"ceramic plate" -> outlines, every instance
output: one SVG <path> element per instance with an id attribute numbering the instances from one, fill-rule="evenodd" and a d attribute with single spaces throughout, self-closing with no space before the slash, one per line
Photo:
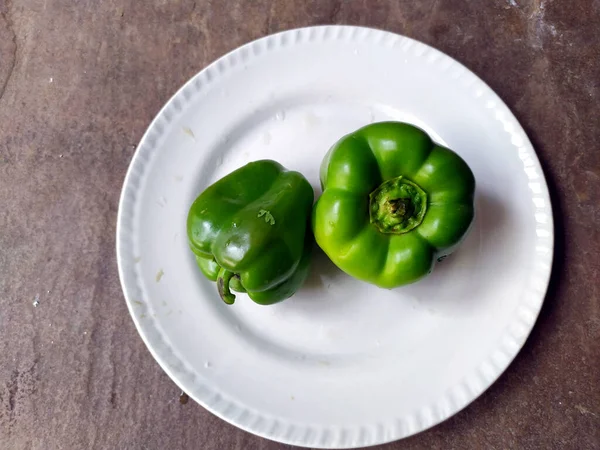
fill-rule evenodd
<path id="1" fill-rule="evenodd" d="M 131 315 L 145 343 L 164 370 L 193 399 L 223 419 L 243 429 L 269 439 L 302 446 L 343 448 L 366 446 L 403 438 L 439 423 L 466 406 L 494 382 L 519 351 L 534 324 L 547 289 L 553 253 L 553 223 L 547 186 L 536 155 L 522 127 L 496 94 L 469 70 L 439 51 L 408 38 L 379 30 L 340 26 L 325 26 L 287 31 L 244 45 L 207 67 L 181 88 L 158 114 L 141 141 L 125 179 L 118 216 L 117 249 L 120 278 Z M 295 297 L 271 307 L 260 307 L 241 294 L 232 307 L 222 303 L 213 284 L 202 277 L 187 246 L 185 225 L 188 209 L 197 195 L 214 181 L 250 161 L 269 157 L 306 176 L 319 196 L 318 169 L 325 152 L 341 136 L 367 124 L 386 120 L 406 121 L 425 129 L 435 140 L 457 151 L 472 168 L 477 182 L 475 226 L 458 252 L 438 265 L 431 276 L 420 283 L 389 291 L 353 279 L 336 268 L 320 251 L 315 254 L 309 279 Z"/>

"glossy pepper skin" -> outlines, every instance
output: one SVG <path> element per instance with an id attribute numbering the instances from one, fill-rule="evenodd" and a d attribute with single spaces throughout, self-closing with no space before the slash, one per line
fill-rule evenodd
<path id="1" fill-rule="evenodd" d="M 243 166 L 211 185 L 196 198 L 189 211 L 187 221 L 187 233 L 190 247 L 196 258 L 197 265 L 205 276 L 216 283 L 219 294 L 226 303 L 232 304 L 236 296 L 230 291 L 246 292 L 254 302 L 264 305 L 276 303 L 292 296 L 305 280 L 308 273 L 312 240 L 309 219 L 314 198 L 313 188 L 300 173 L 287 170 L 277 162 L 269 160 L 260 160 Z"/>
<path id="2" fill-rule="evenodd" d="M 463 159 L 452 151 L 434 143 L 426 133 L 416 127 L 398 122 L 382 122 L 368 125 L 340 139 L 329 151 L 322 162 L 320 174 L 323 193 L 314 207 L 312 219 L 314 235 L 317 243 L 338 267 L 352 276 L 384 288 L 392 288 L 415 282 L 429 274 L 433 269 L 435 262 L 451 253 L 465 237 L 474 219 L 474 202 L 475 180 L 472 172 Z"/>

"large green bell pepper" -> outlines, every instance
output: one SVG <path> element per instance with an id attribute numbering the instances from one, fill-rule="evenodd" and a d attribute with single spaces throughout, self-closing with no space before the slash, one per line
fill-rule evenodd
<path id="1" fill-rule="evenodd" d="M 216 282 L 220 296 L 227 304 L 232 304 L 235 298 L 230 289 L 247 293 L 252 300 L 263 305 L 276 303 L 293 295 L 307 277 L 312 241 L 309 219 L 314 198 L 313 188 L 300 173 L 286 170 L 276 161 L 263 160 L 250 163 L 236 170 L 210 186 L 198 196 L 190 208 L 187 220 L 187 231 L 190 248 L 195 255 L 198 267 L 207 278 Z"/>
<path id="2" fill-rule="evenodd" d="M 366 126 L 342 138 L 329 151 L 322 162 L 320 174 L 323 192 L 313 209 L 313 230 L 317 243 L 337 266 L 351 276 L 385 288 L 392 288 L 417 281 L 431 272 L 436 261 L 450 254 L 465 237 L 474 219 L 474 200 L 475 180 L 472 172 L 464 160 L 452 151 L 434 143 L 426 133 L 414 126 L 397 122 L 382 122 Z"/>

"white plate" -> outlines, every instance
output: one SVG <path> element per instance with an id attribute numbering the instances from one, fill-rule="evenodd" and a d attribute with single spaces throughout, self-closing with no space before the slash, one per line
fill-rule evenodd
<path id="1" fill-rule="evenodd" d="M 522 346 L 538 315 L 548 283 L 553 253 L 553 223 L 547 187 L 536 154 L 519 123 L 504 104 L 479 78 L 448 56 L 421 43 L 387 32 L 355 27 L 327 26 L 288 31 L 255 41 L 224 56 L 191 79 L 158 114 L 139 145 L 126 177 L 119 209 L 117 239 L 119 271 L 129 310 L 145 343 L 164 370 L 192 398 L 217 415 L 245 430 L 277 441 L 312 447 L 358 447 L 387 442 L 415 434 L 453 415 L 483 392 L 506 368 Z M 186 244 L 186 212 L 196 196 L 212 182 L 250 161 L 269 157 L 305 174 L 319 195 L 318 169 L 325 152 L 340 136 L 370 122 L 398 119 L 416 124 L 461 155 L 474 171 L 477 183 L 475 227 L 459 251 L 437 267 L 429 279 L 391 292 L 357 281 L 342 273 L 319 251 L 306 284 L 292 299 L 270 307 L 260 307 L 241 294 L 232 307 L 219 300 L 215 285 L 202 277 Z"/>

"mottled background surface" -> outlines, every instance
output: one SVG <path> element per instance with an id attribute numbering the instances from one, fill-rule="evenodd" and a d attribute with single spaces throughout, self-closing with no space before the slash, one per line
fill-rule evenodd
<path id="1" fill-rule="evenodd" d="M 120 188 L 136 144 L 154 115 L 179 86 L 214 59 L 245 42 L 279 30 L 314 24 L 358 24 L 383 28 L 424 41 L 458 59 L 489 83 L 516 114 L 536 147 L 551 188 L 557 226 L 556 261 L 548 296 L 539 320 L 523 351 L 496 384 L 464 411 L 429 431 L 382 449 L 600 448 L 600 0 L 563 0 L 277 1 L 157 0 L 0 0 L 0 329 L 0 449 L 163 449 L 269 449 L 288 448 L 237 430 L 193 403 L 179 404 L 179 391 L 148 353 L 129 316 L 120 289 L 115 258 L 115 222 Z"/>

